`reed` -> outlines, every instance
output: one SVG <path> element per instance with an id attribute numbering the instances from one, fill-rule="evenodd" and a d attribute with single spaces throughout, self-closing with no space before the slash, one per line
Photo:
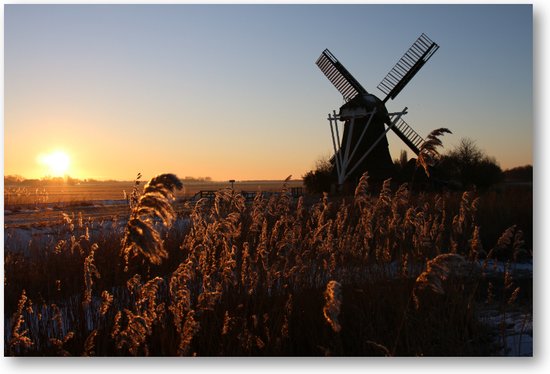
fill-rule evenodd
<path id="1" fill-rule="evenodd" d="M 139 195 L 135 194 L 127 222 L 121 230 L 112 225 L 92 242 L 90 231 L 99 225 L 80 216 L 67 215 L 57 237 L 44 248 L 36 249 L 37 257 L 24 257 L 9 252 L 6 257 L 6 304 L 11 316 L 7 319 L 6 354 L 173 356 L 194 355 L 383 355 L 387 356 L 483 354 L 489 334 L 476 317 L 476 306 L 490 298 L 492 303 L 503 301 L 510 307 L 523 297 L 509 270 L 502 281 L 504 292 L 499 298 L 494 288 L 488 296 L 482 286 L 489 262 L 497 252 L 524 253 L 526 245 L 519 227 L 510 227 L 493 245 L 482 243 L 485 228 L 480 223 L 482 200 L 474 191 L 458 194 L 413 194 L 405 184 L 394 188 L 388 179 L 376 195 L 369 190 L 368 174 L 362 176 L 353 196 L 337 199 L 328 195 L 292 199 L 283 185 L 280 194 L 266 197 L 259 192 L 251 203 L 230 189 L 218 191 L 213 200 L 203 199 L 189 206 L 189 210 L 176 212 L 173 193 L 182 186 L 175 175 L 164 174 L 150 180 Z M 33 307 L 29 297 L 39 301 L 40 308 Z M 173 224 L 178 220 L 186 221 L 185 225 Z"/>

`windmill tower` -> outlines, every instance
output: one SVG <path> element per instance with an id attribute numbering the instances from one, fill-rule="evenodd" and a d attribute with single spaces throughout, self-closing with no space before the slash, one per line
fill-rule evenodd
<path id="1" fill-rule="evenodd" d="M 328 117 L 330 125 L 334 150 L 333 162 L 338 178 L 338 183 L 341 187 L 346 181 L 354 181 L 366 171 L 376 180 L 383 180 L 393 175 L 393 163 L 389 152 L 386 134 L 390 129 L 418 156 L 424 139 L 411 128 L 401 117 L 407 113 L 407 106 L 401 112 L 388 112 L 385 104 L 390 99 L 395 99 L 400 92 L 437 50 L 439 46 L 428 38 L 424 33 L 411 46 L 380 83 L 377 88 L 387 96 L 382 100 L 368 92 L 326 48 L 315 63 L 343 96 L 346 103 L 340 107 L 339 112 L 334 111 Z M 339 128 L 338 122 L 343 122 L 343 132 Z"/>

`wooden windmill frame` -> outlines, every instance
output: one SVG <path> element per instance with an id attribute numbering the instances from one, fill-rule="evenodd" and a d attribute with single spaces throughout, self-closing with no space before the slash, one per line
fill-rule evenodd
<path id="1" fill-rule="evenodd" d="M 377 88 L 386 95 L 382 101 L 366 91 L 328 49 L 324 50 L 316 62 L 316 64 L 343 96 L 347 104 L 359 96 L 378 102 L 369 108 L 361 107 L 356 107 L 351 110 L 343 105 L 338 114 L 334 111 L 328 115 L 334 152 L 334 161 L 338 179 L 338 184 L 342 185 L 357 169 L 378 143 L 386 136 L 387 132 L 392 130 L 417 156 L 425 140 L 401 118 L 407 113 L 407 106 L 400 112 L 387 113 L 384 105 L 390 98 L 394 100 L 403 89 L 437 50 L 439 46 L 424 34 L 420 36 L 393 67 L 379 84 Z M 384 122 L 387 127 L 376 139 L 369 139 L 369 148 L 360 150 L 360 144 L 364 144 L 365 135 L 380 107 L 388 114 Z M 358 119 L 366 119 L 366 124 L 352 146 L 352 139 L 355 134 L 355 124 Z M 340 139 L 340 132 L 338 122 L 344 122 L 348 130 L 346 136 Z M 362 152 L 359 158 L 355 158 L 358 152 Z"/>

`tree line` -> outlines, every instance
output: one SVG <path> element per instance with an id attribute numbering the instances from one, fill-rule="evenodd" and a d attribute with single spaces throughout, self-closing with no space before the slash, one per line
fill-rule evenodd
<path id="1" fill-rule="evenodd" d="M 502 182 L 513 183 L 532 183 L 533 177 L 533 165 L 527 165 L 508 169 L 503 171 L 498 162 L 494 157 L 487 155 L 471 138 L 462 138 L 458 144 L 448 152 L 441 155 L 437 163 L 432 167 L 431 178 L 427 177 L 423 169 L 418 166 L 415 158 L 409 159 L 407 152 L 402 150 L 399 157 L 394 160 L 395 173 L 394 180 L 399 183 L 409 182 L 426 185 L 429 181 L 438 185 L 457 190 L 476 188 L 482 190 Z M 306 173 L 303 177 L 305 187 L 310 192 L 325 192 L 330 191 L 332 185 L 336 184 L 336 177 L 329 157 L 323 157 L 316 161 L 314 169 Z"/>

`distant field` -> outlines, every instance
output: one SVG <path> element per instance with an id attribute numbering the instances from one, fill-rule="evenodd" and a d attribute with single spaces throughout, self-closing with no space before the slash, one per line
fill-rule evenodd
<path id="1" fill-rule="evenodd" d="M 81 213 L 88 217 L 96 219 L 117 217 L 124 218 L 128 216 L 129 212 L 128 207 L 125 201 L 124 192 L 130 195 L 135 182 L 98 182 L 77 184 L 30 186 L 13 185 L 7 184 L 4 191 L 4 222 L 5 228 L 29 227 L 42 227 L 63 222 L 63 213 L 72 214 Z M 199 191 L 206 191 L 219 190 L 231 186 L 226 182 L 184 182 L 182 190 L 176 192 L 178 210 L 182 208 L 181 200 L 192 198 Z M 239 192 L 243 191 L 254 192 L 258 191 L 269 192 L 281 191 L 284 181 L 244 181 L 234 183 L 234 189 Z M 288 188 L 299 187 L 303 186 L 302 180 L 287 182 Z M 139 188 L 143 187 L 146 181 L 142 181 Z"/>
<path id="2" fill-rule="evenodd" d="M 31 186 L 11 185 L 5 185 L 4 196 L 4 205 L 6 209 L 13 206 L 23 204 L 29 204 L 33 205 L 47 203 L 51 204 L 62 203 L 73 203 L 86 201 L 109 200 L 124 200 L 124 192 L 131 193 L 133 186 L 133 182 L 98 182 L 96 183 L 85 183 L 73 185 L 36 185 Z M 228 182 L 187 182 L 183 181 L 184 188 L 177 192 L 175 196 L 186 198 L 191 197 L 201 190 L 217 190 L 231 186 Z M 233 184 L 236 191 L 281 191 L 284 181 L 238 181 Z M 302 180 L 294 180 L 287 183 L 289 188 L 303 186 Z M 143 181 L 140 185 L 142 187 L 147 181 Z"/>

